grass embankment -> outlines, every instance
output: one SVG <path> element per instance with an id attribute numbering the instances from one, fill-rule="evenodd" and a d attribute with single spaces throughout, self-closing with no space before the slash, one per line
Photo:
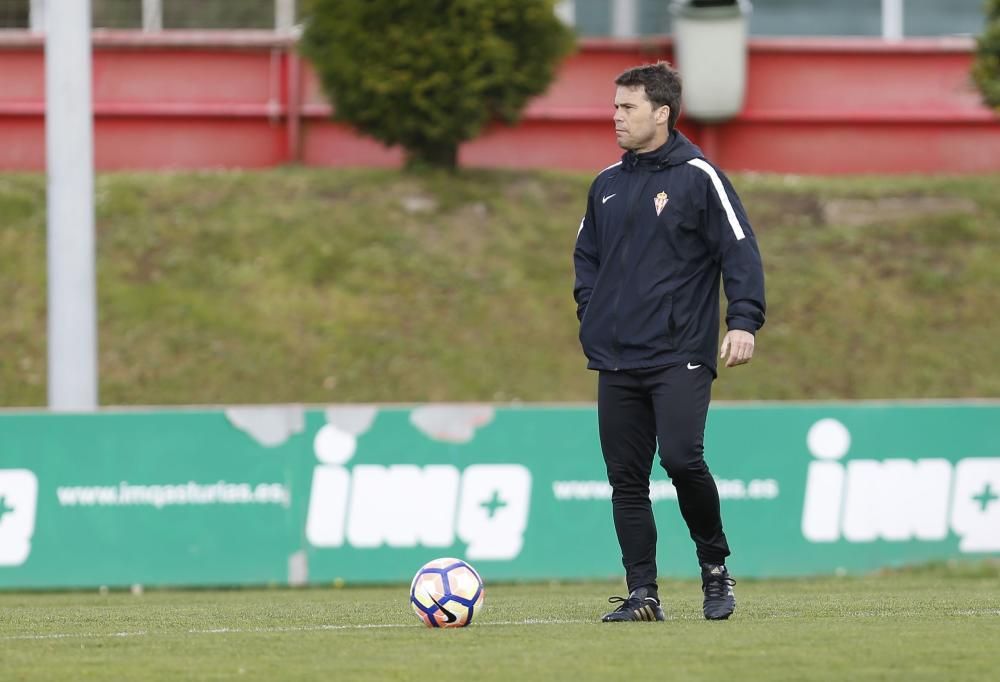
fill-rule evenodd
<path id="1" fill-rule="evenodd" d="M 591 176 L 579 174 L 473 171 L 458 175 L 410 175 L 378 170 L 283 169 L 255 172 L 102 175 L 97 182 L 101 403 L 121 404 L 402 401 L 586 401 L 594 398 L 594 376 L 586 370 L 576 337 L 571 253 Z M 746 175 L 734 178 L 759 237 L 768 279 L 768 318 L 752 365 L 722 372 L 714 393 L 718 399 L 763 399 L 996 397 L 1000 392 L 994 343 L 1000 335 L 1000 176 L 957 178 L 867 178 L 815 179 Z M 0 322 L 0 406 L 45 405 L 45 184 L 41 176 L 3 175 L 0 179 L 0 298 L 6 306 Z"/>
<path id="2" fill-rule="evenodd" d="M 371 588 L 171 592 L 62 594 L 0 594 L 0 657 L 5 679 L 250 680 L 590 680 L 663 678 L 675 680 L 739 679 L 752 680 L 993 680 L 1000 662 L 1000 582 L 995 566 L 985 565 L 974 571 L 921 571 L 856 578 L 739 582 L 737 612 L 728 622 L 703 621 L 699 583 L 661 581 L 667 622 L 603 624 L 597 618 L 610 607 L 604 597 L 621 592 L 619 584 L 487 585 L 486 605 L 471 627 L 459 630 L 430 630 L 422 626 L 407 605 L 407 586 Z"/>

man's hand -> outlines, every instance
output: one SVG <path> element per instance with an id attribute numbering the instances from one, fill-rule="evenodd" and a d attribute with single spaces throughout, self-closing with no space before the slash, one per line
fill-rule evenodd
<path id="1" fill-rule="evenodd" d="M 743 330 L 729 330 L 721 343 L 720 358 L 726 358 L 728 353 L 728 358 L 725 364 L 728 367 L 744 364 L 750 361 L 753 355 L 755 339 L 753 334 Z"/>

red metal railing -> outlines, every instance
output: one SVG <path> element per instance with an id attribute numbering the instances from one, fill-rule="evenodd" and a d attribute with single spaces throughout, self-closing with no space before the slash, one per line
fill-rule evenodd
<path id="1" fill-rule="evenodd" d="M 972 55 L 971 39 L 913 40 L 891 44 L 869 39 L 757 39 L 750 42 L 747 98 L 741 115 L 723 125 L 705 126 L 681 118 L 681 128 L 726 169 L 806 173 L 913 172 L 979 172 L 1000 170 L 1000 126 L 994 112 L 984 107 L 968 76 Z M 241 167 L 263 167 L 289 163 L 341 166 L 397 165 L 402 154 L 329 119 L 331 110 L 308 63 L 298 57 L 290 40 L 266 31 L 142 33 L 127 31 L 95 31 L 93 64 L 96 162 L 99 169 Z M 672 56 L 669 39 L 650 41 L 588 40 L 563 64 L 550 90 L 527 106 L 522 122 L 514 127 L 496 125 L 461 148 L 460 163 L 472 166 L 601 169 L 618 156 L 610 124 L 614 77 L 630 65 Z M 0 37 L 0 169 L 42 170 L 44 164 L 44 46 L 41 37 L 10 31 Z"/>

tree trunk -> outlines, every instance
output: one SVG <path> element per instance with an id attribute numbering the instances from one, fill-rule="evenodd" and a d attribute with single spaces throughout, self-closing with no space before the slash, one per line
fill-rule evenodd
<path id="1" fill-rule="evenodd" d="M 416 169 L 424 167 L 454 171 L 457 167 L 458 144 L 437 144 L 436 145 L 418 148 L 411 148 L 407 150 L 406 169 Z"/>

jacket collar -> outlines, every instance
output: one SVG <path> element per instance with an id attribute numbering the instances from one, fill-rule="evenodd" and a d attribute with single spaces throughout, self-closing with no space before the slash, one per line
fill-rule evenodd
<path id="1" fill-rule="evenodd" d="M 704 158 L 700 149 L 678 131 L 674 130 L 670 134 L 666 142 L 655 150 L 638 154 L 631 150 L 624 153 L 622 157 L 622 168 L 627 171 L 633 171 L 637 169 L 650 170 L 661 170 L 669 166 L 679 165 L 696 158 Z"/>

